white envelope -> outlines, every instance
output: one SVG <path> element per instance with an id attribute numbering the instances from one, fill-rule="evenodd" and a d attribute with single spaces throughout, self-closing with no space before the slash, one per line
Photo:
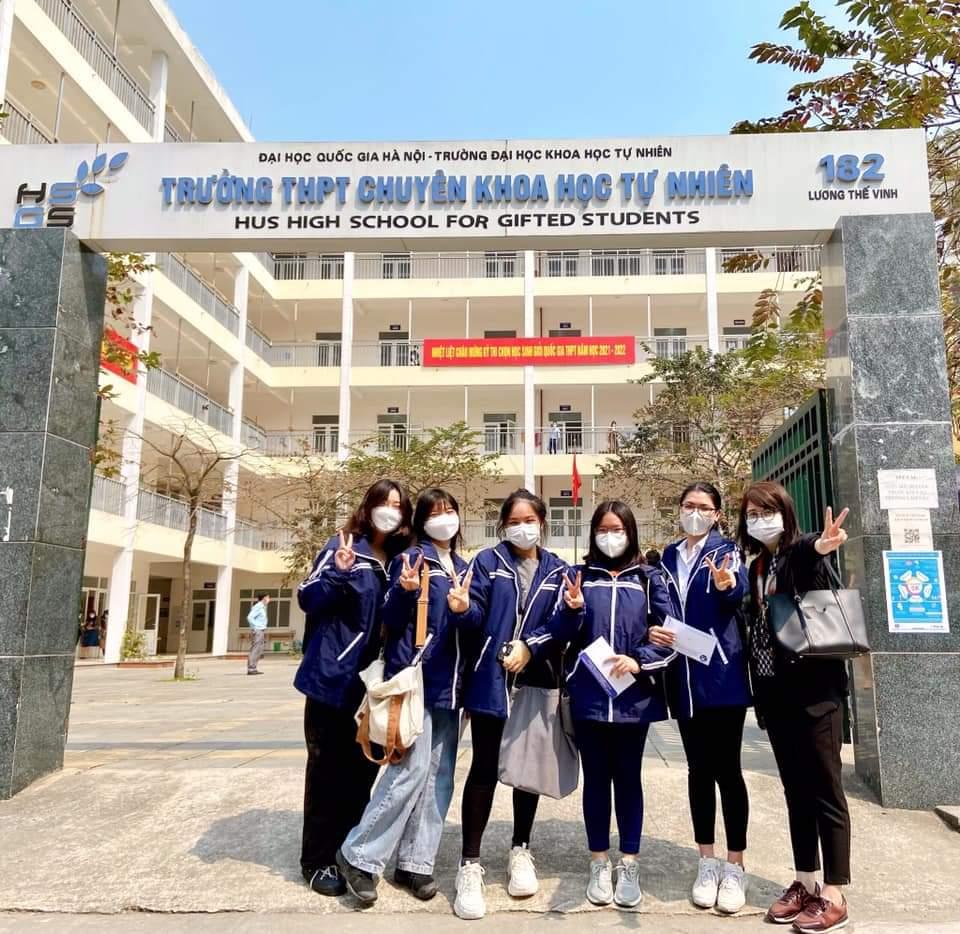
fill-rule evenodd
<path id="1" fill-rule="evenodd" d="M 599 637 L 580 653 L 580 660 L 593 674 L 609 697 L 615 698 L 637 682 L 633 675 L 614 676 L 611 672 L 612 664 L 611 658 L 615 653 L 609 642 L 603 637 Z"/>
<path id="2" fill-rule="evenodd" d="M 717 647 L 718 641 L 715 635 L 698 630 L 672 617 L 668 617 L 664 623 L 664 628 L 674 633 L 675 640 L 673 648 L 681 654 L 698 662 L 706 665 L 710 664 L 713 654 Z"/>

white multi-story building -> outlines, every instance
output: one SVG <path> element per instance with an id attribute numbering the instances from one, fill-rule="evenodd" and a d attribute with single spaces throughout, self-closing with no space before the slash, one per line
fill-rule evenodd
<path id="1" fill-rule="evenodd" d="M 84 581 L 84 610 L 109 611 L 106 661 L 120 658 L 124 621 L 147 631 L 149 648 L 162 654 L 175 648 L 174 619 L 187 510 L 163 465 L 139 439 L 204 423 L 201 434 L 258 451 L 228 470 L 228 491 L 202 511 L 193 559 L 194 605 L 189 651 L 218 654 L 245 648 L 245 616 L 254 591 L 271 592 L 270 645 L 285 646 L 303 632 L 292 586 L 284 583 L 283 537 L 266 525 L 254 504 L 230 495 L 244 473 L 271 472 L 305 446 L 319 457 L 337 458 L 348 442 L 374 437 L 381 446 L 404 445 L 416 433 L 462 420 L 479 432 L 484 450 L 497 454 L 503 479 L 490 493 L 486 510 L 467 518 L 466 539 L 471 548 L 494 541 L 492 515 L 505 493 L 522 485 L 535 489 L 549 505 L 551 546 L 568 555 L 592 507 L 592 481 L 655 387 L 633 384 L 649 372 L 650 355 L 677 354 L 699 345 L 718 353 L 743 346 L 757 293 L 764 288 L 796 290 L 801 274 L 818 268 L 816 247 L 765 248 L 772 259 L 762 273 L 725 273 L 723 248 L 616 251 L 594 246 L 587 235 L 576 249 L 477 253 L 466 239 L 442 253 L 326 253 L 305 241 L 302 254 L 150 254 L 157 270 L 145 276 L 133 313 L 149 330 L 132 335 L 136 346 L 160 353 L 162 366 L 134 383 L 108 376 L 117 391 L 102 413 L 127 432 L 120 478 L 95 478 Z M 0 0 L 0 84 L 6 116 L 0 135 L 4 143 L 250 141 L 253 136 L 163 0 Z M 445 368 L 423 367 L 424 338 L 602 337 L 628 335 L 636 345 L 636 362 L 629 365 Z M 570 499 L 571 454 L 584 481 L 581 506 Z"/>

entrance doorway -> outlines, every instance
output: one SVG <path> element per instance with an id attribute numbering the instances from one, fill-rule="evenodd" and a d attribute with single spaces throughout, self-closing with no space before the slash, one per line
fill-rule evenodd
<path id="1" fill-rule="evenodd" d="M 193 591 L 193 608 L 187 650 L 188 654 L 212 653 L 214 621 L 216 603 L 215 598 L 215 590 L 211 589 Z"/>

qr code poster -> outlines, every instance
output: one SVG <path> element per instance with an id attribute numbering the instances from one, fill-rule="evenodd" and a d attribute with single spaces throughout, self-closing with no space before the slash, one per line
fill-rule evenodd
<path id="1" fill-rule="evenodd" d="M 883 555 L 887 598 L 889 631 L 893 633 L 938 633 L 949 632 L 948 612 L 943 574 L 942 551 L 921 552 L 915 551 L 900 552 L 884 551 Z"/>

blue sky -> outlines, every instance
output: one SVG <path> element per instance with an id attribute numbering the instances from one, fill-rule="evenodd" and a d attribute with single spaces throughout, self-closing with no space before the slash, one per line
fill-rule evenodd
<path id="1" fill-rule="evenodd" d="M 753 42 L 781 38 L 776 24 L 792 0 L 464 0 L 232 0 L 168 0 L 257 138 L 274 140 L 479 139 L 506 137 L 569 137 L 725 133 L 736 120 L 782 111 L 786 90 L 798 78 L 780 67 L 756 65 L 746 58 Z M 815 6 L 827 10 L 833 3 L 821 0 Z"/>

